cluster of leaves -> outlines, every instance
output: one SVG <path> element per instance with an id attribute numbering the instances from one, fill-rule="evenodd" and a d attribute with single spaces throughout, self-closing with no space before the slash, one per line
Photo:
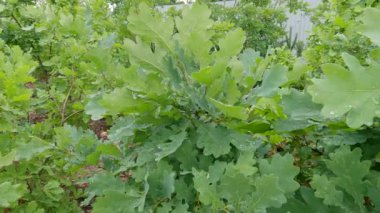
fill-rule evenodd
<path id="1" fill-rule="evenodd" d="M 212 11 L 211 19 L 220 21 L 220 23 L 215 26 L 220 31 L 227 31 L 235 27 L 241 27 L 246 33 L 246 40 L 244 44 L 244 48 L 251 48 L 259 52 L 263 55 L 266 55 L 268 49 L 284 46 L 284 39 L 286 35 L 285 24 L 287 19 L 286 12 L 296 12 L 302 10 L 307 10 L 307 5 L 302 1 L 297 0 L 275 1 L 270 0 L 264 1 L 242 1 L 238 1 L 234 7 L 224 7 L 223 5 L 213 4 L 209 4 Z"/>
<path id="2" fill-rule="evenodd" d="M 365 68 L 352 55 L 342 55 L 350 71 L 336 64 L 324 65 L 325 78 L 312 80 L 312 85 L 306 85 L 307 91 L 296 90 L 291 87 L 306 75 L 310 68 L 298 61 L 289 72 L 285 65 L 277 64 L 273 57 L 261 58 L 259 53 L 247 48 L 241 53 L 245 40 L 244 32 L 238 28 L 221 34 L 213 28 L 214 23 L 210 18 L 210 11 L 203 5 L 197 4 L 190 8 L 185 8 L 180 17 L 173 19 L 163 17 L 142 5 L 128 16 L 128 28 L 135 38 L 125 40 L 124 44 L 131 64 L 124 86 L 115 89 L 96 100 L 97 110 L 90 113 L 94 115 L 125 117 L 115 122 L 109 133 L 109 142 L 117 145 L 122 151 L 120 155 L 102 159 L 114 162 L 105 174 L 94 177 L 90 191 L 97 199 L 94 205 L 94 212 L 102 212 L 114 209 L 130 212 L 199 212 L 216 211 L 239 212 L 293 211 L 303 209 L 307 212 L 356 212 L 377 211 L 378 173 L 371 169 L 370 161 L 361 161 L 360 147 L 352 150 L 343 144 L 356 144 L 375 139 L 378 123 L 372 123 L 379 105 L 373 98 L 379 95 L 374 81 L 380 72 L 376 62 Z M 128 175 L 127 183 L 117 180 L 119 187 L 112 189 L 104 188 L 104 176 L 111 176 L 116 173 Z M 274 154 L 265 143 L 282 144 L 287 141 L 291 144 L 283 149 L 294 154 Z M 326 159 L 326 164 L 317 161 L 310 165 L 313 149 L 318 151 L 317 159 Z M 365 133 L 351 130 L 363 126 L 374 127 Z M 364 19 L 363 34 L 374 35 L 373 31 L 365 32 L 367 23 Z M 293 165 L 296 161 L 295 157 L 299 158 L 299 168 Z M 129 201 L 120 207 L 120 200 Z M 323 146 L 317 145 L 317 141 L 322 141 Z M 323 129 L 324 135 L 316 134 Z M 300 183 L 311 187 L 300 187 Z M 353 84 L 359 88 L 351 89 Z M 218 39 L 213 39 L 218 32 Z M 300 178 L 299 183 L 294 180 Z"/>
<path id="3" fill-rule="evenodd" d="M 10 47 L 2 43 L 0 82 L 1 94 L 1 106 L 0 167 L 1 171 L 0 178 L 1 182 L 0 187 L 0 208 L 13 208 L 17 211 L 41 212 L 45 209 L 53 208 L 63 203 L 65 207 L 60 209 L 64 212 L 67 211 L 75 211 L 79 208 L 75 203 L 70 201 L 70 199 L 75 200 L 79 194 L 67 195 L 64 188 L 71 189 L 73 185 L 62 169 L 60 159 L 64 155 L 61 150 L 57 149 L 54 144 L 45 140 L 43 136 L 49 134 L 42 125 L 31 125 L 31 115 L 28 110 L 33 109 L 38 104 L 38 100 L 32 98 L 33 93 L 30 88 L 26 88 L 25 84 L 31 84 L 36 80 L 30 75 L 35 70 L 37 63 L 31 59 L 31 55 L 23 53 L 19 47 Z"/>
<path id="4" fill-rule="evenodd" d="M 265 57 L 247 46 L 248 32 L 223 22 L 213 20 L 212 10 L 200 3 L 185 8 L 176 16 L 167 16 L 152 9 L 151 5 L 120 2 L 99 0 L 77 1 L 46 1 L 36 5 L 34 1 L 13 1 L 1 3 L 0 64 L 0 210 L 19 212 L 82 212 L 91 208 L 93 212 L 366 212 L 377 212 L 380 208 L 379 146 L 380 88 L 376 81 L 380 76 L 380 63 L 367 54 L 365 63 L 349 52 L 339 55 L 343 63 L 329 63 L 322 66 L 322 77 L 313 77 L 313 67 L 279 49 Z M 361 35 L 373 49 L 380 46 L 380 33 L 376 25 L 380 15 L 380 9 L 366 8 L 357 18 L 352 19 Z M 223 24 L 231 26 L 228 30 L 220 30 Z M 109 6 L 117 2 L 116 9 L 112 11 Z M 258 3 L 269 5 L 264 1 L 254 1 Z"/>
<path id="5" fill-rule="evenodd" d="M 247 38 L 244 45 L 248 48 L 252 48 L 263 54 L 265 54 L 268 48 L 273 47 L 282 46 L 280 41 L 286 34 L 286 33 L 283 27 L 286 21 L 286 15 L 284 10 L 268 7 L 269 1 L 267 4 L 258 6 L 252 3 L 243 3 L 231 8 L 224 7 L 223 5 L 213 5 L 213 14 L 212 16 L 214 20 L 218 20 L 225 21 L 220 24 L 220 30 L 230 30 L 234 26 L 241 27 L 247 34 Z M 225 24 L 230 22 L 230 25 Z"/>
<path id="6" fill-rule="evenodd" d="M 17 212 L 80 212 L 78 201 L 86 197 L 78 183 L 79 171 L 92 172 L 85 169 L 78 170 L 92 160 L 90 155 L 99 152 L 96 148 L 100 141 L 89 129 L 87 124 L 90 118 L 83 113 L 87 96 L 102 88 L 110 88 L 109 82 L 116 84 L 121 67 L 119 62 L 110 56 L 117 50 L 112 41 L 118 39 L 114 34 L 125 29 L 114 24 L 109 14 L 107 3 L 102 1 L 90 1 L 84 6 L 78 1 L 67 1 L 41 2 L 36 6 L 36 1 L 7 1 L 0 4 L 1 18 L 1 28 L 0 39 L 1 47 L 0 92 L 1 107 L 0 148 L 0 210 L 6 212 L 10 210 Z M 106 58 L 101 54 L 110 54 Z"/>
<path id="7" fill-rule="evenodd" d="M 300 186 L 293 180 L 299 169 L 293 167 L 291 155 L 281 156 L 276 154 L 272 161 L 262 159 L 256 168 L 254 152 L 260 143 L 247 132 L 262 132 L 269 129 L 269 124 L 262 120 L 266 106 L 263 102 L 263 111 L 253 111 L 249 109 L 251 102 L 259 102 L 272 101 L 261 97 L 270 97 L 274 95 L 279 85 L 286 82 L 286 68 L 280 65 L 274 65 L 269 74 L 264 76 L 265 67 L 258 67 L 257 62 L 262 60 L 257 53 L 249 49 L 240 54 L 246 37 L 241 29 L 236 29 L 227 33 L 214 44 L 210 41 L 216 32 L 213 28 L 214 22 L 209 18 L 211 11 L 204 5 L 197 4 L 190 8 L 184 8 L 181 18 L 173 20 L 164 18 L 142 5 L 128 16 L 128 28 L 136 36 L 134 41 L 126 39 L 124 44 L 128 53 L 131 65 L 128 69 L 124 85 L 103 96 L 95 102 L 102 115 L 122 115 L 126 117 L 113 125 L 109 132 L 110 143 L 115 143 L 124 151 L 121 156 L 113 156 L 112 160 L 118 162 L 107 175 L 124 172 L 130 174 L 130 180 L 125 188 L 110 189 L 106 188 L 90 192 L 99 197 L 93 207 L 95 212 L 103 212 L 115 208 L 128 212 L 133 210 L 167 212 L 206 211 L 210 208 L 215 210 L 242 211 L 264 210 L 272 206 L 279 206 Z M 118 201 L 109 206 L 111 200 L 131 200 L 121 207 Z M 258 89 L 251 90 L 258 80 L 264 78 L 263 83 Z M 96 177 L 93 186 L 104 185 Z M 218 51 L 209 52 L 213 46 L 218 46 Z M 283 77 L 277 80 L 276 72 L 280 72 Z M 251 91 L 254 95 L 246 101 L 246 97 Z M 271 185 L 272 191 L 265 191 Z M 236 183 L 242 183 L 240 187 L 236 187 Z"/>
<path id="8" fill-rule="evenodd" d="M 369 39 L 357 33 L 358 32 L 357 19 L 367 7 L 377 7 L 380 5 L 378 1 L 366 0 L 361 0 L 355 1 L 345 0 L 343 1 L 325 1 L 316 8 L 313 11 L 312 21 L 315 25 L 309 38 L 308 47 L 304 54 L 305 57 L 313 67 L 318 68 L 321 64 L 328 63 L 333 63 L 344 64 L 340 56 L 345 52 L 355 56 L 363 63 L 366 63 L 369 55 L 373 58 L 379 60 L 379 49 L 370 43 Z"/>

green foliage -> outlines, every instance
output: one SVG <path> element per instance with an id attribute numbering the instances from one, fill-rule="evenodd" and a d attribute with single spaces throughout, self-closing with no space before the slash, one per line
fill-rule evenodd
<path id="1" fill-rule="evenodd" d="M 335 49 L 334 45 L 321 38 L 313 38 L 308 53 L 317 50 L 315 61 L 298 59 L 285 47 L 272 49 L 262 56 L 269 46 L 276 46 L 282 28 L 277 28 L 284 20 L 284 12 L 269 1 L 243 1 L 223 15 L 218 9 L 199 2 L 169 15 L 157 12 L 152 6 L 170 1 L 131 1 L 88 0 L 84 1 L 9 1 L 0 3 L 1 16 L 0 51 L 0 210 L 4 212 L 87 212 L 90 208 L 94 212 L 377 212 L 380 208 L 379 149 L 379 89 L 376 81 L 380 76 L 377 29 L 373 21 L 378 15 L 378 9 L 364 7 L 376 5 L 375 1 L 352 1 L 340 5 L 335 2 L 328 3 L 337 6 L 325 13 L 347 14 L 348 25 L 357 27 L 359 33 L 351 34 L 359 41 L 360 53 L 343 48 L 339 57 L 327 58 L 330 63 L 322 65 L 320 58 L 326 49 Z M 285 1 L 290 11 L 303 9 L 304 5 L 297 1 Z M 335 28 L 321 35 L 336 36 Z M 317 25 L 315 30 L 327 30 L 325 26 Z M 323 41 L 319 50 L 313 42 Z M 344 24 L 337 19 L 334 24 Z"/>
<path id="2" fill-rule="evenodd" d="M 368 126 L 372 125 L 374 117 L 378 117 L 380 112 L 380 107 L 378 99 L 380 98 L 379 87 L 376 79 L 380 77 L 380 67 L 376 62 L 367 67 L 361 66 L 359 61 L 354 57 L 344 53 L 342 56 L 349 70 L 347 70 L 339 65 L 333 64 L 323 64 L 322 69 L 326 77 L 325 79 L 313 79 L 313 85 L 309 87 L 309 91 L 313 97 L 313 99 L 316 103 L 320 103 L 324 105 L 322 109 L 322 115 L 326 117 L 333 118 L 339 117 L 347 114 L 346 123 L 353 128 L 357 128 L 365 124 Z"/>
<path id="3" fill-rule="evenodd" d="M 341 148 L 330 154 L 330 160 L 326 160 L 326 167 L 335 175 L 328 177 L 325 175 L 314 175 L 311 185 L 316 191 L 316 196 L 324 200 L 324 204 L 337 206 L 342 208 L 347 212 L 366 212 L 365 207 L 363 204 L 363 199 L 366 194 L 368 189 L 367 187 L 377 187 L 363 180 L 369 175 L 371 163 L 368 161 L 361 161 L 361 151 L 357 148 L 351 151 L 349 147 L 343 145 Z M 376 200 L 378 198 L 372 197 L 368 199 Z"/>
<path id="4" fill-rule="evenodd" d="M 285 9 L 270 7 L 271 1 L 241 1 L 237 6 L 229 8 L 225 7 L 222 5 L 210 5 L 213 11 L 212 16 L 213 19 L 222 21 L 223 22 L 217 25 L 220 30 L 227 31 L 233 27 L 226 23 L 231 23 L 236 27 L 242 28 L 247 34 L 247 38 L 244 43 L 246 48 L 252 48 L 264 55 L 270 47 L 279 47 L 283 44 L 279 41 L 285 37 L 286 33 L 283 27 L 286 20 Z"/>
<path id="5" fill-rule="evenodd" d="M 9 182 L 5 182 L 0 185 L 0 191 L 2 195 L 0 201 L 1 201 L 0 204 L 1 207 L 10 207 L 13 203 L 13 205 L 22 197 L 26 190 L 21 184 L 17 184 L 13 185 Z"/>
<path id="6" fill-rule="evenodd" d="M 333 63 L 344 64 L 340 54 L 345 52 L 358 58 L 361 63 L 366 63 L 367 61 L 368 54 L 376 49 L 366 37 L 362 36 L 360 32 L 364 25 L 358 27 L 359 23 L 357 19 L 361 17 L 368 20 L 369 15 L 362 15 L 362 14 L 366 7 L 376 7 L 379 5 L 378 1 L 373 1 L 359 0 L 357 1 L 344 0 L 340 1 L 325 1 L 314 10 L 313 16 L 312 20 L 315 26 L 312 31 L 312 33 L 309 37 L 309 45 L 303 55 L 314 68 L 318 69 L 322 64 L 329 63 Z M 377 20 L 374 16 L 371 20 Z M 372 11 L 377 9 L 367 9 Z M 371 29 L 377 29 L 375 27 Z"/>
<path id="7" fill-rule="evenodd" d="M 364 35 L 371 39 L 372 42 L 377 45 L 380 46 L 380 42 L 379 33 L 380 33 L 377 27 L 376 28 L 376 24 L 375 20 L 378 20 L 380 17 L 380 11 L 379 9 L 371 8 L 367 8 L 363 13 L 359 20 L 363 22 L 364 23 L 360 26 L 359 27 L 359 32 Z"/>

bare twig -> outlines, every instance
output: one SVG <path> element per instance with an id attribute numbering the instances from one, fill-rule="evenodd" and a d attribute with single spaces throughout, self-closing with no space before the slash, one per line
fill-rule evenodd
<path id="1" fill-rule="evenodd" d="M 73 78 L 70 82 L 70 87 L 68 92 L 65 98 L 63 104 L 62 102 L 61 113 L 61 125 L 65 124 L 63 123 L 68 119 L 65 119 L 65 115 L 66 111 L 67 103 L 70 96 L 73 88 L 74 86 L 74 80 Z"/>
<path id="2" fill-rule="evenodd" d="M 74 112 L 64 118 L 62 122 L 61 120 L 62 125 L 64 123 L 70 118 L 75 115 L 80 113 L 84 111 L 85 110 L 81 110 Z"/>
<path id="3" fill-rule="evenodd" d="M 13 13 L 9 16 L 13 19 L 20 29 L 24 28 L 23 27 L 19 20 L 16 17 Z M 40 66 L 45 72 L 46 74 L 47 72 L 47 70 L 46 70 L 42 60 L 38 54 L 36 54 L 36 57 L 38 62 Z M 33 49 L 34 50 L 36 51 L 37 50 L 33 43 L 31 42 L 30 44 Z"/>
<path id="4" fill-rule="evenodd" d="M 103 78 L 109 86 L 113 89 L 114 89 L 114 87 L 109 79 L 108 79 L 103 71 L 100 72 Z"/>
<path id="5" fill-rule="evenodd" d="M 13 19 L 20 28 L 23 28 L 21 24 L 18 20 L 14 15 L 13 12 L 10 17 Z"/>

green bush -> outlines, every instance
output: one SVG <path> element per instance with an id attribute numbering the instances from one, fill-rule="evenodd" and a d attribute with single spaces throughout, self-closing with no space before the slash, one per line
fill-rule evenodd
<path id="1" fill-rule="evenodd" d="M 229 23 L 212 20 L 212 10 L 200 3 L 185 8 L 178 15 L 170 16 L 159 13 L 146 4 L 111 12 L 107 1 L 95 0 L 80 2 L 49 1 L 36 6 L 33 1 L 13 1 L 0 3 L 2 30 L 0 34 L 0 210 L 6 212 L 267 212 L 378 212 L 380 207 L 379 145 L 380 89 L 377 81 L 380 77 L 380 67 L 370 51 L 358 56 L 346 51 L 340 54 L 337 63 L 309 64 L 292 56 L 286 48 L 276 48 L 265 57 L 247 46 L 248 33 L 239 27 L 223 28 Z M 379 31 L 375 20 L 379 20 L 380 10 L 367 7 L 352 21 L 357 27 L 357 32 L 375 49 L 380 46 Z M 318 76 L 314 75 L 319 66 L 323 70 Z"/>

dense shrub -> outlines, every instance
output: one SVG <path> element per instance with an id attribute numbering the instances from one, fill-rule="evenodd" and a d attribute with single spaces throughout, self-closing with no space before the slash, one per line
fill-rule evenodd
<path id="1" fill-rule="evenodd" d="M 365 4 L 350 22 L 357 27 L 358 36 L 368 44 L 360 54 L 345 51 L 326 63 L 321 61 L 309 63 L 292 55 L 284 48 L 278 48 L 263 56 L 246 44 L 250 34 L 237 26 L 226 28 L 228 19 L 217 21 L 206 4 L 198 3 L 173 15 L 162 14 L 152 9 L 152 4 L 130 5 L 112 12 L 106 0 L 74 1 L 51 1 L 41 2 L 12 0 L 0 4 L 1 19 L 0 48 L 0 210 L 6 212 L 246 212 L 378 212 L 380 207 L 379 145 L 380 89 L 378 82 L 380 69 L 374 50 L 380 46 L 379 31 L 376 20 L 380 20 L 380 10 Z M 310 49 L 317 48 L 312 42 Z M 316 24 L 316 29 L 324 27 Z"/>

